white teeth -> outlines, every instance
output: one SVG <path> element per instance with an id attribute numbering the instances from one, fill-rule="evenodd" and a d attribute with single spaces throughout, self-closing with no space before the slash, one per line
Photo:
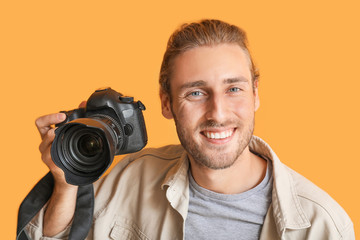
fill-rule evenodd
<path id="1" fill-rule="evenodd" d="M 226 133 L 225 132 L 221 132 L 220 137 L 221 138 L 226 138 Z"/>
<path id="2" fill-rule="evenodd" d="M 206 132 L 208 131 L 204 132 L 204 133 L 207 138 L 214 139 L 222 139 L 227 138 L 231 136 L 233 132 L 233 130 L 226 130 L 228 131 L 218 132 Z"/>

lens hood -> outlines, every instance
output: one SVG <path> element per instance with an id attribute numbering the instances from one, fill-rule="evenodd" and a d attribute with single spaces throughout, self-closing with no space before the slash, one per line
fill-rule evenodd
<path id="1" fill-rule="evenodd" d="M 64 171 L 65 177 L 67 183 L 80 186 L 90 184 L 97 180 L 106 170 L 111 165 L 116 151 L 115 146 L 119 145 L 116 133 L 111 127 L 100 119 L 92 118 L 79 118 L 67 123 L 56 129 L 55 133 L 56 135 L 51 148 L 51 155 L 55 164 Z"/>

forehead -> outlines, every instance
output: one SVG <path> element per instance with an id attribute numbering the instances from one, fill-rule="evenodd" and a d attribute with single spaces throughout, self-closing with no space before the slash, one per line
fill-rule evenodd
<path id="1" fill-rule="evenodd" d="M 199 81 L 203 81 L 211 83 L 216 83 L 223 82 L 224 79 L 240 78 L 247 79 L 250 83 L 251 79 L 250 63 L 249 58 L 243 49 L 239 46 L 235 44 L 222 44 L 214 46 L 204 46 L 191 49 L 181 54 L 174 59 L 171 80 L 171 86 L 175 88 L 188 82 Z"/>

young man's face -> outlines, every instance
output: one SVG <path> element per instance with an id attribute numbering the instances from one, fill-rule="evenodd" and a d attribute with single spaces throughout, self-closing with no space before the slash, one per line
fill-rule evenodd
<path id="1" fill-rule="evenodd" d="M 252 135 L 254 127 L 254 114 L 259 104 L 257 86 L 253 90 L 249 61 L 245 53 L 237 44 L 221 44 L 213 47 L 198 47 L 187 51 L 176 57 L 174 61 L 172 77 L 170 81 L 171 88 L 172 104 L 166 94 L 161 95 L 163 115 L 168 118 L 174 118 L 180 141 L 189 155 L 191 162 L 212 169 L 221 169 L 229 167 L 235 162 L 247 147 Z"/>

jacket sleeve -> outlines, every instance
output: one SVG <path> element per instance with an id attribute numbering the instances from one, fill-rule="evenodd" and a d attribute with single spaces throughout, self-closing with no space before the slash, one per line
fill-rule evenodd
<path id="1" fill-rule="evenodd" d="M 45 205 L 33 219 L 25 226 L 24 233 L 25 234 L 27 235 L 28 239 L 39 240 L 53 240 L 66 239 L 69 237 L 70 229 L 70 224 L 68 227 L 58 234 L 54 236 L 50 237 L 43 236 L 43 230 L 42 225 L 43 227 L 43 221 L 44 213 L 46 209 L 47 205 Z"/>
<path id="2" fill-rule="evenodd" d="M 344 230 L 342 236 L 342 238 L 340 239 L 347 240 L 355 240 L 355 235 L 353 223 L 351 222 Z"/>
<path id="3" fill-rule="evenodd" d="M 94 204 L 94 192 L 92 184 L 83 186 L 79 186 L 77 197 L 75 212 L 72 224 L 62 232 L 55 236 L 50 238 L 42 235 L 43 218 L 47 203 L 51 196 L 53 190 L 54 182 L 51 172 L 49 172 L 45 177 L 40 180 L 25 198 L 20 206 L 18 215 L 17 236 L 17 240 L 28 240 L 32 239 L 34 240 L 41 239 L 39 240 L 61 239 L 78 240 L 85 239 L 91 227 L 92 223 Z"/>

